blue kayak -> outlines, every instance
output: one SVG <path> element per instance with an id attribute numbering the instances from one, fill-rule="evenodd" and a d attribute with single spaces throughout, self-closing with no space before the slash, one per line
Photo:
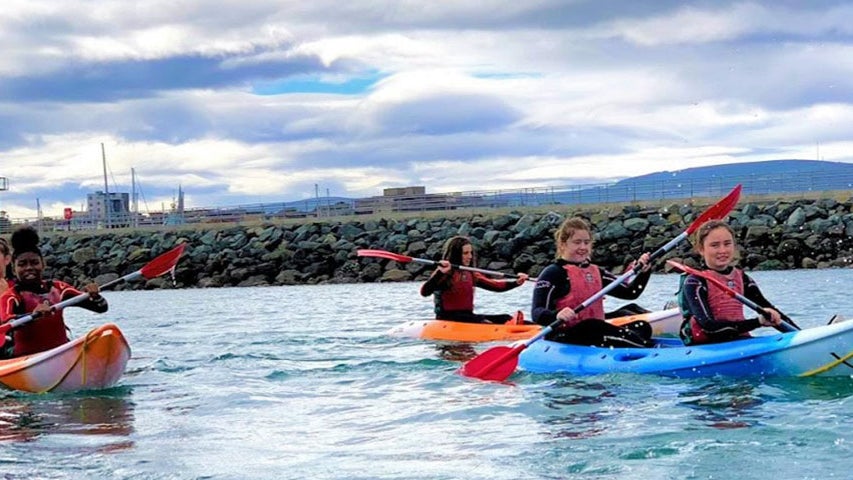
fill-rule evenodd
<path id="1" fill-rule="evenodd" d="M 755 337 L 723 343 L 692 346 L 684 346 L 678 338 L 659 338 L 655 348 L 608 348 L 572 345 L 542 340 L 530 344 L 519 356 L 519 367 L 524 371 L 536 373 L 564 373 L 574 375 L 590 375 L 612 373 L 628 373 L 651 374 L 684 378 L 720 375 L 727 376 L 853 376 L 853 320 L 794 332 Z"/>

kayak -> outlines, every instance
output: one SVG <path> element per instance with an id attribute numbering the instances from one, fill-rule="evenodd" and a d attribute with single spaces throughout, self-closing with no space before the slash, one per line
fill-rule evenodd
<path id="1" fill-rule="evenodd" d="M 615 349 L 564 344 L 543 340 L 530 344 L 519 356 L 519 367 L 526 372 L 583 375 L 618 373 L 654 374 L 682 378 L 714 376 L 849 376 L 853 375 L 853 322 L 843 322 L 792 332 L 753 337 L 724 343 L 690 346 L 684 346 L 678 338 L 658 338 L 656 348 L 619 348 Z"/>
<path id="2" fill-rule="evenodd" d="M 0 386 L 10 389 L 35 393 L 56 392 L 72 392 L 107 388 L 116 384 L 123 373 L 131 354 L 130 348 L 120 329 L 115 324 L 105 324 L 92 330 L 83 336 L 47 351 L 0 361 Z"/>
<path id="3" fill-rule="evenodd" d="M 471 323 L 447 320 L 433 319 L 435 320 L 411 321 L 393 328 L 387 332 L 390 336 L 422 339 L 427 340 L 468 342 L 513 341 L 530 338 L 540 331 L 542 327 L 537 324 L 505 324 Z"/>
<path id="4" fill-rule="evenodd" d="M 540 325 L 531 323 L 519 324 L 502 324 L 468 323 L 446 320 L 434 319 L 434 320 L 409 321 L 386 332 L 391 336 L 439 341 L 478 342 L 513 341 L 529 339 L 542 330 Z M 655 336 L 673 336 L 677 334 L 682 318 L 678 308 L 659 311 L 632 315 L 614 318 L 607 321 L 618 325 L 622 325 L 639 320 L 646 320 L 652 325 Z"/>

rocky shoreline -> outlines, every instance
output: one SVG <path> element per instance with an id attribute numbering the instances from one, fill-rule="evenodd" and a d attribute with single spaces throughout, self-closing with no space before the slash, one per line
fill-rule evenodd
<path id="1" fill-rule="evenodd" d="M 118 289 L 193 288 L 424 280 L 433 267 L 413 262 L 403 264 L 383 259 L 356 256 L 357 248 L 380 249 L 417 258 L 439 259 L 444 241 L 454 235 L 470 236 L 477 249 L 478 267 L 507 272 L 526 272 L 534 277 L 555 257 L 553 232 L 566 216 L 580 215 L 590 220 L 595 229 L 595 262 L 619 274 L 622 266 L 645 251 L 653 251 L 683 231 L 707 206 L 676 204 L 664 207 L 614 206 L 596 210 L 571 210 L 564 207 L 541 213 L 512 212 L 504 214 L 481 212 L 465 216 L 438 218 L 380 219 L 337 221 L 310 221 L 300 224 L 269 224 L 220 228 L 81 234 L 45 234 L 41 244 L 50 275 L 78 286 L 93 278 L 99 284 L 134 271 L 181 241 L 188 244 L 175 272 L 174 282 L 169 276 L 121 285 Z M 742 254 L 741 265 L 750 270 L 849 267 L 853 262 L 853 200 L 800 200 L 743 204 L 729 215 L 729 223 L 736 229 Z M 687 241 L 667 255 L 695 266 L 697 258 Z M 661 260 L 654 267 L 660 272 L 666 268 Z"/>

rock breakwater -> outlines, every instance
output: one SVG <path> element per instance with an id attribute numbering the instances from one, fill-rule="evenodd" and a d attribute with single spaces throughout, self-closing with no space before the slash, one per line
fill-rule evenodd
<path id="1" fill-rule="evenodd" d="M 299 224 L 268 224 L 220 228 L 81 234 L 45 233 L 41 246 L 49 268 L 47 274 L 79 286 L 90 279 L 102 283 L 135 270 L 179 242 L 187 242 L 187 249 L 175 272 L 174 282 L 166 277 L 119 286 L 126 289 L 246 286 L 424 280 L 433 267 L 413 262 L 403 264 L 378 258 L 357 257 L 356 251 L 363 248 L 380 249 L 417 258 L 439 259 L 444 241 L 454 235 L 470 236 L 477 250 L 478 267 L 507 272 L 526 272 L 535 277 L 555 256 L 553 232 L 566 216 L 581 215 L 592 222 L 595 233 L 594 261 L 618 273 L 622 266 L 645 251 L 653 251 L 683 231 L 706 207 L 687 204 L 673 204 L 665 207 L 613 206 L 595 210 L 577 210 L 564 207 L 544 212 L 477 213 L 443 218 L 374 219 L 338 221 L 309 221 Z M 743 204 L 728 217 L 741 246 L 741 265 L 749 270 L 848 267 L 853 261 L 853 202 L 802 200 Z M 695 265 L 698 259 L 686 241 L 667 256 Z M 654 267 L 661 272 L 665 267 L 662 260 Z"/>

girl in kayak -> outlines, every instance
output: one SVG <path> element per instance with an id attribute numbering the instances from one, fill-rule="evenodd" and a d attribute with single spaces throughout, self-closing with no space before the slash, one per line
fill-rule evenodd
<path id="1" fill-rule="evenodd" d="M 677 295 L 679 303 L 685 318 L 680 330 L 680 336 L 686 345 L 717 343 L 750 336 L 748 332 L 763 326 L 779 326 L 782 319 L 779 311 L 764 297 L 754 280 L 741 270 L 733 266 L 737 256 L 733 229 L 723 221 L 713 220 L 703 224 L 697 231 L 694 244 L 697 252 L 701 255 L 707 270 L 738 293 L 760 305 L 770 315 L 769 319 L 762 316 L 745 320 L 742 303 L 711 283 L 700 277 L 693 275 L 682 276 L 682 284 Z"/>
<path id="2" fill-rule="evenodd" d="M 39 238 L 37 232 L 30 227 L 23 227 L 14 232 L 11 239 L 12 249 L 12 260 L 17 280 L 9 289 L 0 296 L 0 324 L 8 322 L 21 315 L 30 314 L 38 315 L 33 320 L 20 326 L 13 331 L 14 348 L 12 354 L 17 357 L 47 350 L 66 343 L 68 339 L 62 311 L 52 310 L 51 305 L 83 293 L 66 283 L 58 280 L 44 280 L 42 276 L 45 266 L 44 259 L 38 246 Z M 76 305 L 98 313 L 107 312 L 108 306 L 106 299 L 99 294 L 99 286 L 95 283 L 91 283 L 83 287 L 90 297 Z"/>
<path id="3" fill-rule="evenodd" d="M 548 325 L 559 319 L 563 321 L 545 339 L 571 344 L 610 347 L 649 347 L 655 345 L 651 339 L 652 328 L 648 322 L 640 321 L 617 327 L 606 322 L 603 297 L 579 312 L 573 311 L 576 307 L 614 281 L 618 277 L 589 261 L 592 250 L 592 234 L 590 226 L 583 218 L 567 218 L 555 233 L 557 256 L 556 262 L 546 267 L 539 276 L 533 293 L 532 318 L 537 324 Z M 608 295 L 623 299 L 636 299 L 644 290 L 650 276 L 649 254 L 645 253 L 639 258 L 640 271 L 630 283 L 616 286 Z"/>
<path id="4" fill-rule="evenodd" d="M 471 323 L 523 323 L 523 315 L 492 315 L 477 314 L 473 313 L 475 286 L 494 292 L 505 292 L 524 284 L 528 278 L 527 274 L 521 273 L 517 275 L 517 280 L 513 282 L 490 279 L 481 273 L 452 268 L 451 264 L 469 267 L 476 263 L 473 245 L 468 238 L 461 236 L 454 236 L 445 243 L 442 260 L 438 262 L 437 268 L 419 290 L 423 297 L 434 296 L 436 318 Z"/>

